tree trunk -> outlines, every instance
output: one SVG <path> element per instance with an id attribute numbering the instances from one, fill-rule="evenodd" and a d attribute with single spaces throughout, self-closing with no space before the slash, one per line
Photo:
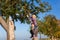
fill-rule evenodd
<path id="1" fill-rule="evenodd" d="M 35 36 L 34 34 L 33 40 L 38 40 L 38 29 L 35 30 Z"/>
<path id="2" fill-rule="evenodd" d="M 1 15 L 0 17 L 0 23 L 5 30 L 7 33 L 8 31 L 8 25 L 2 17 Z"/>
<path id="3" fill-rule="evenodd" d="M 34 37 L 34 40 L 38 40 L 38 37 Z"/>
<path id="4" fill-rule="evenodd" d="M 54 40 L 54 37 L 52 36 L 51 40 Z"/>
<path id="5" fill-rule="evenodd" d="M 0 23 L 7 33 L 7 40 L 14 40 L 15 39 L 14 34 L 14 26 L 13 21 L 10 20 L 10 21 L 7 22 L 9 23 L 5 22 L 5 21 L 1 15 L 0 17 Z"/>
<path id="6" fill-rule="evenodd" d="M 15 40 L 14 31 L 14 26 L 13 21 L 10 20 L 9 23 L 9 31 L 7 33 L 7 40 Z"/>
<path id="7" fill-rule="evenodd" d="M 40 40 L 41 40 L 41 32 L 40 34 Z"/>
<path id="8" fill-rule="evenodd" d="M 38 40 L 38 37 L 34 37 L 34 38 L 31 39 L 33 40 Z"/>

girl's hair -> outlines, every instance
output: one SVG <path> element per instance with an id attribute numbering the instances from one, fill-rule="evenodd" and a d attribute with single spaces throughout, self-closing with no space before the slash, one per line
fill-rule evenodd
<path id="1" fill-rule="evenodd" d="M 36 15 L 33 14 L 32 17 L 36 18 Z"/>

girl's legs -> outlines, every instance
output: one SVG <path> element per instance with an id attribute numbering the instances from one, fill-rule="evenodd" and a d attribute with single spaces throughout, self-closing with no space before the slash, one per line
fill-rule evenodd
<path id="1" fill-rule="evenodd" d="M 31 31 L 30 29 L 31 37 L 32 38 L 34 34 L 32 29 Z"/>
<path id="2" fill-rule="evenodd" d="M 32 38 L 34 35 L 34 24 L 31 24 L 32 28 Z"/>

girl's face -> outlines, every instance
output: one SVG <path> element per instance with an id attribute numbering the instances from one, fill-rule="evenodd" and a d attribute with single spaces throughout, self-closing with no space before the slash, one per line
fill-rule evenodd
<path id="1" fill-rule="evenodd" d="M 31 16 L 34 18 L 36 18 L 36 16 L 34 15 Z"/>

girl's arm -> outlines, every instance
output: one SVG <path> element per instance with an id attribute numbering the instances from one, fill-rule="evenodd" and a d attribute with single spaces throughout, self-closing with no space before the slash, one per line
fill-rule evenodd
<path id="1" fill-rule="evenodd" d="M 31 22 L 31 16 L 27 15 L 28 20 Z"/>

